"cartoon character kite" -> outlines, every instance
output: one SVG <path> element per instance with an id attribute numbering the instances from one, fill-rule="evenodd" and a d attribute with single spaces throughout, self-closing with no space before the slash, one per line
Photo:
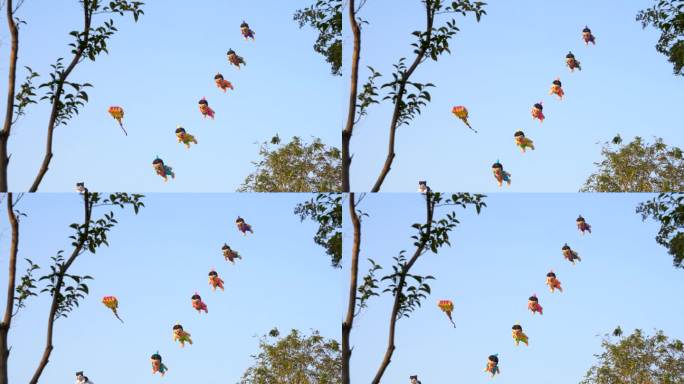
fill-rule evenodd
<path id="1" fill-rule="evenodd" d="M 586 25 L 582 32 L 582 37 L 584 41 L 587 46 L 591 43 L 594 45 L 596 44 L 595 41 L 595 37 L 592 33 L 591 29 L 587 26 Z"/>
<path id="2" fill-rule="evenodd" d="M 518 346 L 520 342 L 522 342 L 527 346 L 529 346 L 528 341 L 528 336 L 524 333 L 522 328 L 520 324 L 516 322 L 516 324 L 512 326 L 512 336 L 515 342 L 516 346 Z"/>
<path id="3" fill-rule="evenodd" d="M 490 376 L 493 377 L 497 374 L 500 374 L 500 370 L 498 366 L 499 361 L 498 356 L 498 355 L 499 354 L 489 355 L 487 364 L 484 372 L 488 372 L 492 375 Z"/>
<path id="4" fill-rule="evenodd" d="M 158 351 L 155 354 L 151 355 L 150 360 L 151 360 L 152 368 L 152 373 L 155 374 L 158 372 L 160 373 L 162 377 L 163 377 L 168 369 L 162 362 L 162 358 Z"/>
<path id="5" fill-rule="evenodd" d="M 111 116 L 118 122 L 122 130 L 124 131 L 125 135 L 127 135 L 127 133 L 124 127 L 123 128 L 122 120 L 124 116 L 124 111 L 122 107 L 118 106 L 110 106 L 109 110 L 108 111 Z"/>
<path id="6" fill-rule="evenodd" d="M 430 189 L 427 185 L 426 181 L 419 181 L 419 183 L 418 192 L 423 193 L 427 193 L 431 190 Z"/>
<path id="7" fill-rule="evenodd" d="M 581 262 L 581 259 L 576 251 L 572 250 L 570 246 L 569 246 L 566 242 L 562 248 L 562 251 L 564 258 L 571 262 L 574 266 L 576 260 Z"/>
<path id="8" fill-rule="evenodd" d="M 201 315 L 201 311 L 206 311 L 204 312 L 208 314 L 208 309 L 206 303 L 203 302 L 200 296 L 196 291 L 192 297 L 191 296 L 192 301 L 192 305 L 194 309 L 198 311 Z"/>
<path id="9" fill-rule="evenodd" d="M 170 176 L 175 179 L 175 174 L 172 169 L 172 167 L 165 165 L 162 159 L 158 157 L 152 162 L 153 167 L 158 175 L 160 176 L 164 179 L 164 183 L 168 181 L 168 176 Z"/>
<path id="10" fill-rule="evenodd" d="M 198 102 L 199 108 L 199 109 L 203 117 L 205 118 L 208 116 L 212 119 L 214 119 L 215 113 L 213 109 L 209 107 L 208 101 L 207 101 L 205 97 L 204 97 Z"/>
<path id="11" fill-rule="evenodd" d="M 452 314 L 454 307 L 453 302 L 449 300 L 440 300 L 438 303 L 438 307 L 447 315 L 454 328 L 456 328 L 456 326 L 452 318 Z"/>
<path id="12" fill-rule="evenodd" d="M 564 91 L 562 88 L 562 83 L 560 80 L 560 78 L 556 78 L 552 83 L 552 85 L 549 94 L 552 95 L 554 94 L 558 96 L 560 100 L 562 100 L 564 96 Z"/>
<path id="13" fill-rule="evenodd" d="M 77 192 L 82 194 L 88 191 L 86 187 L 84 182 L 80 182 L 76 183 L 76 190 Z"/>
<path id="14" fill-rule="evenodd" d="M 542 124 L 545 119 L 545 115 L 543 113 L 543 102 L 539 101 L 541 102 L 534 104 L 531 110 L 531 114 L 533 118 L 534 119 L 538 119 Z"/>
<path id="15" fill-rule="evenodd" d="M 549 287 L 552 294 L 557 288 L 562 294 L 563 290 L 561 286 L 561 282 L 557 279 L 556 274 L 552 271 L 550 271 L 547 275 L 546 283 Z"/>
<path id="16" fill-rule="evenodd" d="M 527 148 L 533 150 L 535 149 L 534 144 L 534 142 L 530 139 L 526 137 L 523 131 L 515 131 L 514 136 L 515 144 L 519 147 L 522 153 L 525 153 Z"/>
<path id="17" fill-rule="evenodd" d="M 112 296 L 107 296 L 103 297 L 102 302 L 106 307 L 112 310 L 117 319 L 119 319 L 123 324 L 123 320 L 119 317 L 117 310 L 118 310 L 118 300 L 116 297 Z"/>
<path id="18" fill-rule="evenodd" d="M 241 65 L 245 65 L 246 67 L 246 63 L 242 57 L 236 54 L 236 52 L 231 49 L 230 48 L 227 52 L 227 56 L 229 63 L 235 66 L 236 66 L 239 70 Z"/>
<path id="19" fill-rule="evenodd" d="M 472 130 L 477 133 L 477 131 L 472 128 L 468 121 L 468 111 L 466 107 L 462 106 L 454 106 L 452 109 L 452 113 L 466 124 L 466 126 Z"/>
<path id="20" fill-rule="evenodd" d="M 418 379 L 418 375 L 411 375 L 410 378 L 410 384 L 421 384 L 423 383 L 419 380 Z"/>
<path id="21" fill-rule="evenodd" d="M 190 149 L 191 143 L 197 144 L 198 143 L 194 135 L 188 134 L 182 126 L 178 125 L 176 130 L 175 132 L 179 143 L 183 143 L 185 145 L 186 149 Z"/>
<path id="22" fill-rule="evenodd" d="M 245 236 L 247 232 L 249 232 L 253 234 L 253 229 L 252 231 L 251 225 L 247 224 L 242 218 L 238 216 L 237 220 L 236 218 L 236 223 L 237 227 Z"/>
<path id="23" fill-rule="evenodd" d="M 221 73 L 217 73 L 214 78 L 217 86 L 220 89 L 225 93 L 228 89 L 234 90 L 232 83 L 224 79 L 223 75 Z"/>
<path id="24" fill-rule="evenodd" d="M 234 264 L 234 260 L 237 259 L 242 259 L 242 257 L 236 251 L 232 250 L 230 246 L 225 243 L 222 247 L 222 252 L 224 257 L 226 261 L 229 261 Z"/>
<path id="25" fill-rule="evenodd" d="M 576 219 L 576 224 L 578 229 L 581 233 L 583 236 L 586 232 L 591 233 L 591 225 L 589 225 L 581 215 Z"/>
<path id="26" fill-rule="evenodd" d="M 532 310 L 533 316 L 537 312 L 539 312 L 541 316 L 542 314 L 543 316 L 543 307 L 540 305 L 537 297 L 534 293 L 528 300 L 528 308 L 531 312 Z"/>
<path id="27" fill-rule="evenodd" d="M 174 342 L 178 341 L 183 349 L 186 342 L 192 345 L 193 343 L 191 339 L 191 334 L 185 331 L 184 330 L 181 324 L 177 323 L 173 327 L 173 338 Z"/>
<path id="28" fill-rule="evenodd" d="M 581 63 L 577 60 L 572 52 L 569 52 L 566 56 L 566 64 L 568 68 L 569 68 L 572 73 L 576 68 L 580 71 L 582 70 L 581 65 Z"/>
<path id="29" fill-rule="evenodd" d="M 224 291 L 224 281 L 219 277 L 217 272 L 213 269 L 208 273 L 209 279 L 209 284 L 212 288 L 213 291 L 215 291 L 217 287 Z"/>
<path id="30" fill-rule="evenodd" d="M 502 187 L 503 182 L 505 181 L 509 187 L 511 183 L 511 174 L 503 170 L 503 166 L 497 159 L 497 162 L 492 165 L 492 171 L 494 176 L 497 181 L 499 187 Z"/>
<path id="31" fill-rule="evenodd" d="M 241 32 L 246 41 L 250 38 L 254 41 L 255 40 L 254 35 L 254 31 L 250 29 L 249 24 L 244 21 L 243 20 L 240 26 Z"/>

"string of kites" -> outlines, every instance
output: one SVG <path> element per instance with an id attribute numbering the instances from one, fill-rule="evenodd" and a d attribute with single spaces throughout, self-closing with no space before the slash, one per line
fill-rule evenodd
<path id="1" fill-rule="evenodd" d="M 179 343 L 182 348 L 187 344 L 192 345 L 193 343 L 190 333 L 184 329 L 180 323 L 176 323 L 172 328 L 173 341 Z M 153 374 L 160 373 L 163 378 L 169 368 L 162 362 L 162 357 L 157 350 L 150 358 Z M 224 292 L 224 280 L 220 278 L 216 270 L 212 268 L 208 275 L 208 282 L 214 292 L 218 288 Z M 203 312 L 208 315 L 208 306 L 196 291 L 191 297 L 191 303 L 193 308 L 200 314 Z M 114 296 L 104 296 L 102 302 L 107 308 L 111 309 L 116 318 L 123 323 L 123 321 L 118 313 L 118 299 Z M 242 259 L 242 256 L 236 251 L 231 248 L 228 244 L 224 243 L 222 247 L 222 253 L 226 261 L 235 264 L 235 259 Z M 254 234 L 253 230 L 250 224 L 246 223 L 244 219 L 238 216 L 235 223 L 239 231 L 245 236 L 249 233 Z"/>
<path id="2" fill-rule="evenodd" d="M 153 161 L 152 164 L 156 174 L 163 178 L 164 182 L 167 182 L 169 176 L 175 179 L 175 173 L 172 167 L 164 163 L 162 159 L 157 156 Z M 195 136 L 187 132 L 184 127 L 178 125 L 175 131 L 178 143 L 183 143 L 188 150 L 192 144 L 197 144 L 198 142 Z M 110 106 L 108 111 L 112 118 L 116 120 L 127 137 L 127 132 L 123 126 L 124 110 L 122 106 Z M 246 66 L 246 61 L 233 50 L 229 49 L 227 53 L 228 62 L 239 70 L 242 66 Z M 204 96 L 198 103 L 200 112 L 204 118 L 210 117 L 213 121 L 216 112 L 209 106 L 208 102 Z M 224 78 L 221 73 L 217 73 L 214 77 L 216 86 L 225 93 L 229 90 L 234 90 L 232 83 Z M 255 40 L 255 33 L 244 20 L 240 26 L 242 36 L 243 36 L 246 42 L 250 39 Z"/>

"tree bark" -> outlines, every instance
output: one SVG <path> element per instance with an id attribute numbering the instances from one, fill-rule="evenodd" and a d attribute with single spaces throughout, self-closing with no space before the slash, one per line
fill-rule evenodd
<path id="1" fill-rule="evenodd" d="M 8 175 L 7 177 L 9 159 L 8 150 L 8 143 L 10 136 L 14 113 L 15 90 L 16 84 L 16 65 L 18 57 L 18 48 L 19 44 L 18 33 L 18 28 L 14 20 L 13 9 L 13 0 L 7 0 L 6 7 L 6 13 L 11 39 L 11 44 L 9 62 L 9 71 L 6 112 L 3 128 L 0 132 L 0 192 L 6 192 L 9 190 L 8 185 Z"/>
<path id="2" fill-rule="evenodd" d="M 351 74 L 351 83 L 349 99 L 348 113 L 346 125 L 342 133 L 342 155 L 343 177 L 343 192 L 350 192 L 350 181 L 349 177 L 350 173 L 351 159 L 349 147 L 353 132 L 356 114 L 356 106 L 358 87 L 358 66 L 360 58 L 361 38 L 361 32 L 356 17 L 355 0 L 349 0 L 349 16 L 351 28 L 353 35 L 353 44 Z"/>
<path id="3" fill-rule="evenodd" d="M 351 268 L 350 283 L 348 297 L 348 306 L 346 316 L 342 326 L 342 384 L 350 384 L 350 361 L 352 351 L 350 345 L 350 336 L 353 325 L 354 315 L 356 304 L 356 296 L 358 284 L 358 262 L 360 250 L 361 234 L 361 224 L 358 216 L 356 210 L 355 194 L 353 192 L 349 194 L 349 208 L 354 234 L 351 258 Z"/>
<path id="4" fill-rule="evenodd" d="M 11 325 L 12 316 L 14 305 L 16 274 L 16 269 L 19 239 L 19 224 L 13 209 L 13 197 L 12 193 L 8 193 L 6 197 L 7 203 L 7 211 L 12 233 L 10 248 L 7 294 L 6 307 L 2 323 L 0 323 L 0 384 L 8 384 L 8 360 L 10 351 L 8 345 L 8 336 Z"/>

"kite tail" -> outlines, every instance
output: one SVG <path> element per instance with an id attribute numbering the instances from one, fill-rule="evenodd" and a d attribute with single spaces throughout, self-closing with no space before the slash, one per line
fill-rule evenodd
<path id="1" fill-rule="evenodd" d="M 456 325 L 453 320 L 452 317 L 451 313 L 447 313 L 447 315 L 450 321 L 454 327 L 455 329 L 456 327 Z"/>
<path id="2" fill-rule="evenodd" d="M 119 124 L 121 128 L 124 132 L 127 137 L 127 132 L 124 127 L 121 121 L 122 120 L 118 120 Z"/>
<path id="3" fill-rule="evenodd" d="M 113 310 L 113 311 L 116 318 L 123 323 L 125 322 L 120 318 L 116 309 Z"/>
<path id="4" fill-rule="evenodd" d="M 476 132 L 478 131 L 473 128 L 472 127 L 467 120 L 464 119 L 464 122 L 468 128 L 472 130 L 476 133 L 478 133 Z"/>

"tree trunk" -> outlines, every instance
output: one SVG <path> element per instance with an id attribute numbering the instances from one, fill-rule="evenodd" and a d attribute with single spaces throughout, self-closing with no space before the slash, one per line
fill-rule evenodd
<path id="1" fill-rule="evenodd" d="M 356 297 L 358 282 L 358 260 L 360 251 L 361 233 L 361 228 L 360 221 L 356 212 L 355 194 L 353 192 L 349 194 L 349 205 L 351 220 L 353 225 L 354 235 L 352 248 L 350 286 L 349 287 L 348 306 L 345 320 L 342 325 L 342 384 L 350 384 L 350 361 L 351 357 L 350 336 L 353 325 L 354 314 L 356 305 Z"/>
<path id="2" fill-rule="evenodd" d="M 6 197 L 7 203 L 8 216 L 12 231 L 12 235 L 10 249 L 7 294 L 7 299 L 5 311 L 2 323 L 0 323 L 0 384 L 8 384 L 8 363 L 9 355 L 8 336 L 11 325 L 12 315 L 14 307 L 14 301 L 16 274 L 16 267 L 18 250 L 19 236 L 19 224 L 13 209 L 13 198 L 12 193 L 8 193 Z"/>
<path id="3" fill-rule="evenodd" d="M 9 190 L 8 185 L 8 178 L 7 174 L 8 170 L 9 157 L 7 147 L 10 136 L 13 119 L 15 95 L 16 77 L 16 66 L 18 55 L 18 29 L 14 20 L 13 11 L 13 0 L 7 0 L 6 7 L 7 20 L 11 37 L 11 45 L 9 61 L 9 69 L 6 112 L 3 128 L 0 132 L 0 192 L 6 192 Z"/>
<path id="4" fill-rule="evenodd" d="M 355 121 L 356 113 L 357 92 L 358 84 L 358 66 L 360 58 L 361 36 L 360 28 L 356 19 L 355 0 L 349 0 L 349 15 L 350 23 L 354 38 L 352 55 L 351 76 L 351 84 L 349 98 L 348 113 L 346 125 L 342 133 L 342 142 L 343 192 L 350 192 L 350 182 L 349 178 L 351 162 L 351 158 L 349 149 Z"/>

